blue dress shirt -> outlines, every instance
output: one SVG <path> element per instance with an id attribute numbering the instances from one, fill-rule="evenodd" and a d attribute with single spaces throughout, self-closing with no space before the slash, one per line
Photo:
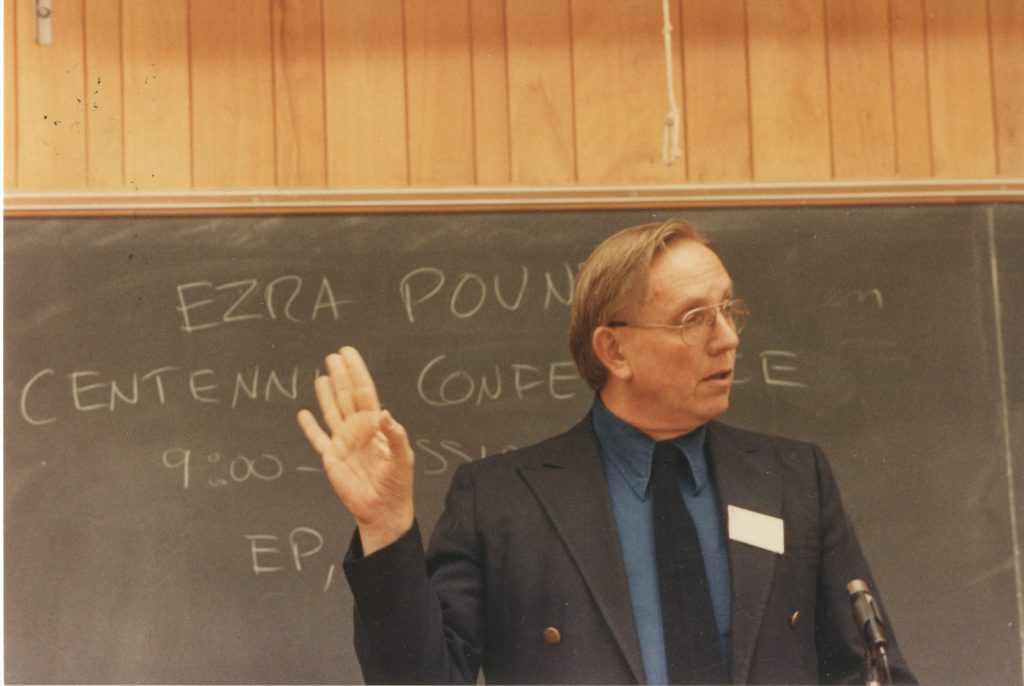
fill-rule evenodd
<path id="1" fill-rule="evenodd" d="M 597 395 L 593 405 L 593 425 L 604 456 L 603 463 L 619 534 L 647 683 L 664 685 L 668 680 L 654 544 L 653 513 L 649 487 L 655 440 L 612 414 Z M 679 479 L 683 499 L 694 521 L 700 542 L 723 654 L 728 662 L 730 651 L 730 599 L 731 583 L 727 545 L 721 521 L 717 495 L 710 477 L 704 444 L 706 426 L 671 441 L 684 453 L 691 467 L 695 483 L 691 485 L 684 476 Z"/>

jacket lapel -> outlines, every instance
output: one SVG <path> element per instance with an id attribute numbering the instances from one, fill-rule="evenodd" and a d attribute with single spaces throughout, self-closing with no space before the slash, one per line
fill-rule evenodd
<path id="1" fill-rule="evenodd" d="M 617 529 L 603 470 L 601 452 L 593 432 L 589 413 L 582 422 L 568 432 L 546 444 L 544 454 L 539 454 L 536 463 L 518 470 L 541 504 L 580 572 L 638 683 L 645 682 L 640 650 Z"/>
<path id="2" fill-rule="evenodd" d="M 760 446 L 745 440 L 743 434 L 713 421 L 708 427 L 707 446 L 727 533 L 728 522 L 725 510 L 729 504 L 776 517 L 782 517 L 782 488 L 778 460 L 770 446 Z M 731 657 L 732 679 L 734 683 L 746 683 L 760 627 L 766 607 L 778 555 L 750 545 L 729 540 L 732 609 L 731 614 Z"/>

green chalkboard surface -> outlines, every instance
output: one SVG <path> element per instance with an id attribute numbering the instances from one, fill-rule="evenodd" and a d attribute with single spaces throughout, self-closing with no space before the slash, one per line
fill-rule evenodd
<path id="1" fill-rule="evenodd" d="M 8 219 L 4 228 L 4 410 L 5 680 L 18 683 L 335 683 L 361 680 L 351 645 L 351 599 L 339 567 L 353 528 L 293 420 L 298 408 L 314 406 L 312 383 L 324 355 L 345 343 L 360 347 L 378 380 L 382 400 L 407 427 L 417 450 L 417 502 L 424 528 L 431 528 L 456 465 L 538 440 L 572 425 L 589 408 L 591 393 L 575 376 L 566 341 L 570 293 L 578 265 L 600 240 L 620 227 L 682 214 L 709 233 L 755 315 L 744 334 L 730 423 L 819 442 L 829 455 L 907 656 L 925 683 L 1021 683 L 1022 648 L 1014 556 L 1024 500 L 1024 358 L 1017 343 L 1024 335 L 1024 208 L 1013 204 L 668 211 L 621 211 L 335 216 Z"/>

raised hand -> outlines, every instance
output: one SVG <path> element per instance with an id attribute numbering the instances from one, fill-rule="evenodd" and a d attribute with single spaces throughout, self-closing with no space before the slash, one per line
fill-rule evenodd
<path id="1" fill-rule="evenodd" d="M 308 440 L 321 456 L 329 480 L 340 499 L 356 520 L 365 556 L 391 543 L 411 528 L 414 519 L 413 490 L 414 455 L 404 428 L 386 411 L 382 412 L 374 383 L 365 363 L 355 348 L 345 347 L 326 358 L 327 374 L 316 379 L 315 388 L 326 431 L 309 410 L 300 410 L 298 422 Z"/>

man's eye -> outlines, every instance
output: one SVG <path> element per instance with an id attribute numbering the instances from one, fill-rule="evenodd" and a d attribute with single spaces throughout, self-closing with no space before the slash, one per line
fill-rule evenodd
<path id="1" fill-rule="evenodd" d="M 681 326 L 685 329 L 689 329 L 698 328 L 706 322 L 708 313 L 705 311 L 700 311 L 696 312 L 690 312 L 682 319 Z"/>

